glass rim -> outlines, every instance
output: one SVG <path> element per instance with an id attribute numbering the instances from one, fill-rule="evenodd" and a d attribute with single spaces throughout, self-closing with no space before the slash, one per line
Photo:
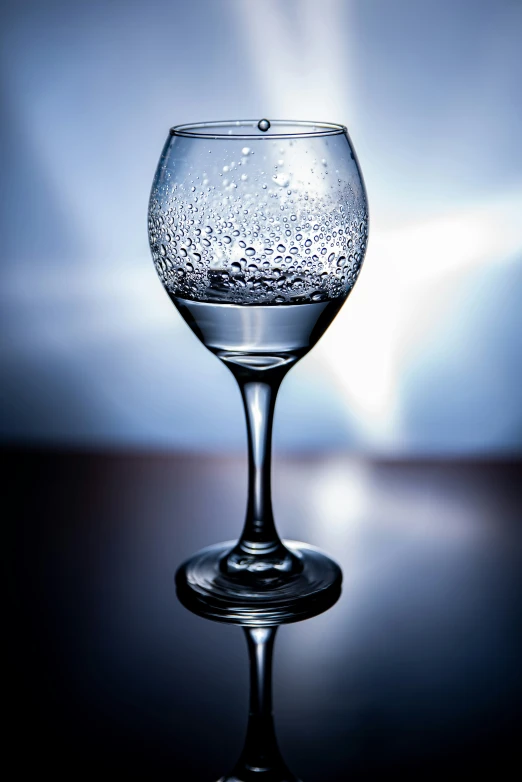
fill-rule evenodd
<path id="1" fill-rule="evenodd" d="M 274 133 L 261 131 L 258 127 L 259 120 L 225 120 L 177 125 L 170 128 L 170 135 L 191 138 L 222 140 L 239 139 L 255 141 L 262 139 L 282 139 L 311 138 L 336 135 L 347 133 L 347 128 L 343 125 L 334 123 L 297 120 L 270 120 L 270 129 L 279 126 L 295 128 L 294 132 Z M 230 130 L 223 132 L 231 128 L 251 128 L 251 133 L 234 133 Z"/>

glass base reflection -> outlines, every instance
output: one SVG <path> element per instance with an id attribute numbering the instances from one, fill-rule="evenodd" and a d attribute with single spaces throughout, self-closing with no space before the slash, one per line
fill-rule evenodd
<path id="1" fill-rule="evenodd" d="M 177 572 L 176 579 L 178 597 L 184 606 L 201 617 L 242 626 L 247 640 L 250 671 L 250 697 L 247 730 L 242 752 L 230 774 L 221 777 L 218 782 L 301 782 L 286 766 L 276 739 L 272 703 L 272 665 L 275 636 L 279 625 L 308 619 L 326 611 L 336 603 L 341 593 L 342 574 L 338 565 L 315 548 L 305 544 L 285 540 L 285 545 L 295 556 L 306 559 L 302 570 L 289 578 L 283 575 L 279 584 L 272 579 L 262 587 L 262 579 L 253 584 L 251 590 L 236 582 L 222 567 L 235 543 L 231 542 L 208 547 L 187 561 Z"/>

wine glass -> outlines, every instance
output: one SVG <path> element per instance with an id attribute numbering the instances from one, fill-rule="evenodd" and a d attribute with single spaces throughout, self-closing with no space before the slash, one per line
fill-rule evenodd
<path id="1" fill-rule="evenodd" d="M 304 543 L 281 541 L 276 530 L 271 503 L 271 444 L 273 415 L 277 390 L 287 371 L 311 349 L 330 324 L 355 284 L 365 255 L 368 232 L 367 198 L 360 169 L 346 127 L 337 124 L 263 119 L 183 125 L 172 128 L 158 164 L 149 203 L 149 239 L 156 270 L 173 303 L 200 341 L 229 368 L 239 385 L 245 407 L 249 448 L 248 505 L 241 540 L 214 545 L 195 554 L 177 571 L 176 584 L 184 603 L 197 603 L 199 614 L 252 626 L 272 625 L 309 615 L 314 606 L 340 590 L 342 575 L 338 564 L 317 549 Z"/>

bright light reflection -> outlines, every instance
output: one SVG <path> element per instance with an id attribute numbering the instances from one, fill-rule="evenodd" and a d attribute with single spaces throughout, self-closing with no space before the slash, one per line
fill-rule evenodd
<path id="1" fill-rule="evenodd" d="M 399 379 L 404 377 L 409 365 L 447 317 L 452 318 L 457 331 L 466 320 L 464 292 L 479 269 L 492 264 L 500 265 L 522 250 L 522 191 L 508 197 L 424 222 L 391 230 L 381 230 L 376 220 L 370 230 L 370 243 L 361 278 L 334 325 L 321 341 L 320 359 L 339 386 L 352 422 L 368 442 L 384 448 L 404 442 L 399 392 Z"/>
<path id="2" fill-rule="evenodd" d="M 390 534 L 399 547 L 421 540 L 455 542 L 479 538 L 491 528 L 491 517 L 488 509 L 484 508 L 480 498 L 442 493 L 434 497 L 432 489 L 424 480 L 412 480 L 411 475 L 401 479 L 392 473 L 387 475 L 385 468 L 359 459 L 342 459 L 334 458 L 324 461 L 321 468 L 314 468 L 313 474 L 308 477 L 305 490 L 309 538 L 321 538 L 321 546 L 351 556 L 356 542 L 368 544 L 376 540 L 383 540 L 386 555 L 393 555 L 394 547 L 389 545 L 388 538 Z M 366 553 L 361 564 L 365 570 L 371 560 Z"/>

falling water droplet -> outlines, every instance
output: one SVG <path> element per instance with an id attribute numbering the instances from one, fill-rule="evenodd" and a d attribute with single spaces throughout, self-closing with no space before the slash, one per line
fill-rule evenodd
<path id="1" fill-rule="evenodd" d="M 269 130 L 270 126 L 270 122 L 266 119 L 261 119 L 258 124 L 258 129 L 263 132 L 265 132 Z"/>

